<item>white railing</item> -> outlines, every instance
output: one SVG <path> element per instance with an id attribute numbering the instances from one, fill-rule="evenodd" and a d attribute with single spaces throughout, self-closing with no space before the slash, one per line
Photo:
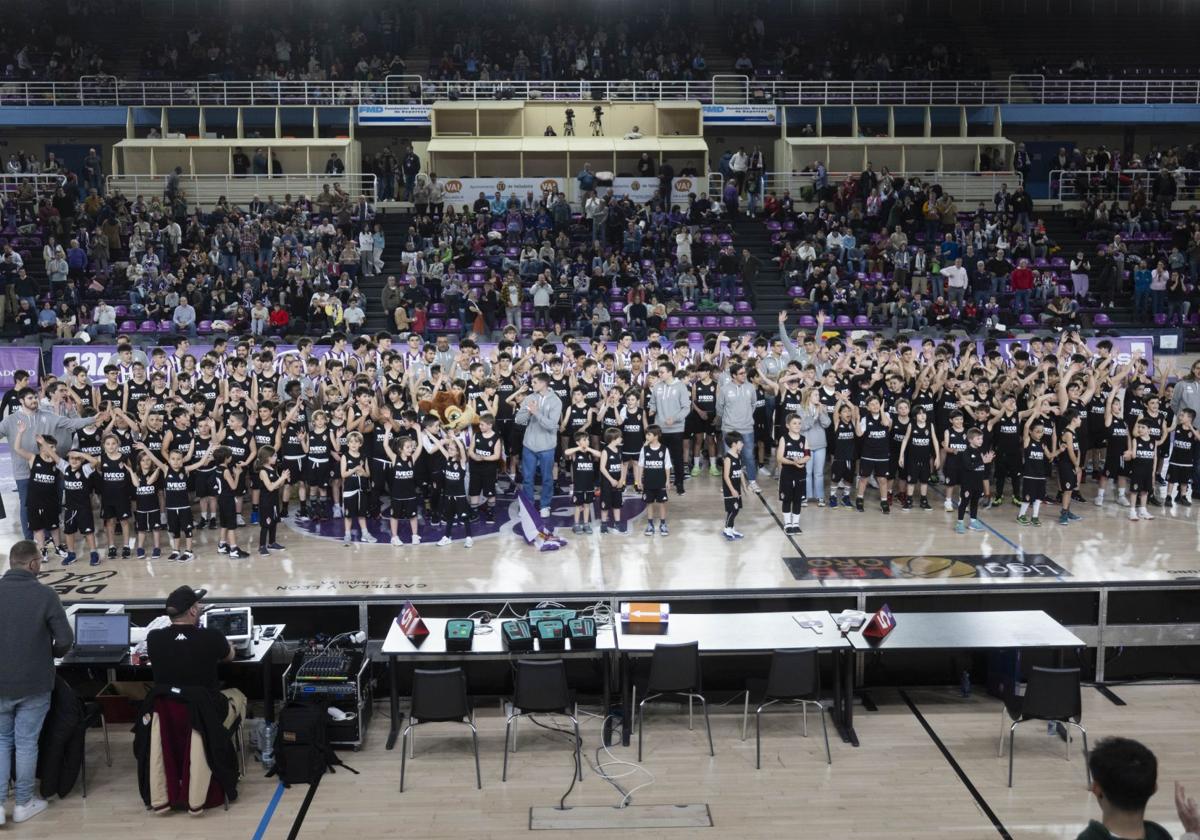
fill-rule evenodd
<path id="1" fill-rule="evenodd" d="M 53 194 L 57 188 L 66 183 L 66 176 L 59 174 L 6 173 L 0 175 L 0 202 L 15 199 L 24 187 L 32 185 L 35 198 Z"/>
<path id="2" fill-rule="evenodd" d="M 1023 181 L 1019 172 L 949 172 L 911 171 L 890 173 L 908 180 L 915 178 L 926 184 L 938 184 L 957 201 L 961 210 L 974 209 L 974 205 L 981 201 L 988 202 L 990 207 L 994 195 L 1005 184 L 1011 192 Z M 816 175 L 812 172 L 766 172 L 764 176 L 763 196 L 773 191 L 781 197 L 786 189 L 796 201 L 816 202 L 812 196 Z M 849 178 L 857 180 L 862 172 L 828 172 L 826 180 L 828 186 L 836 189 Z"/>
<path id="3" fill-rule="evenodd" d="M 289 195 L 295 200 L 303 195 L 313 199 L 328 185 L 331 190 L 337 185 L 354 201 L 364 194 L 372 203 L 376 197 L 376 176 L 369 174 L 323 175 L 325 174 L 268 176 L 264 175 L 181 175 L 179 185 L 190 208 L 212 209 L 222 196 L 232 205 L 245 207 L 254 197 L 266 201 L 271 197 L 278 201 Z M 164 175 L 129 174 L 109 176 L 106 180 L 109 192 L 115 189 L 131 199 L 137 195 L 162 197 L 168 180 Z"/>
<path id="4" fill-rule="evenodd" d="M 706 81 L 580 80 L 550 81 L 435 81 L 413 76 L 395 76 L 383 81 L 122 81 L 106 76 L 92 76 L 72 82 L 0 82 L 0 106 L 236 106 L 398 104 L 427 103 L 445 99 L 472 100 L 517 99 L 642 101 L 679 100 L 731 103 L 758 102 L 781 105 L 976 105 L 1011 104 L 1200 104 L 1200 80 L 1155 80 L 1137 81 L 1048 79 L 1038 76 L 1013 76 L 1006 80 L 915 81 L 815 81 L 746 79 L 739 76 L 718 76 Z"/>
<path id="5" fill-rule="evenodd" d="M 1064 202 L 1083 201 L 1098 198 L 1108 201 L 1115 199 L 1123 203 L 1129 201 L 1138 189 L 1143 192 L 1148 202 L 1154 203 L 1159 192 L 1156 188 L 1156 182 L 1161 174 L 1160 170 L 1110 170 L 1106 171 L 1090 170 L 1052 170 L 1049 174 L 1049 195 L 1051 200 Z M 1200 200 L 1200 172 L 1180 168 L 1171 172 L 1175 185 L 1173 201 L 1190 203 Z"/>

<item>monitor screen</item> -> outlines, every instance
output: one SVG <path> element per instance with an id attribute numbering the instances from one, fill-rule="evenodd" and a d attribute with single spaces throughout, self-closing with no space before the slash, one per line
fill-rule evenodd
<path id="1" fill-rule="evenodd" d="M 205 615 L 207 627 L 217 630 L 227 637 L 247 637 L 250 633 L 250 614 L 248 610 L 233 610 L 235 611 L 221 612 L 211 611 Z"/>
<path id="2" fill-rule="evenodd" d="M 129 645 L 130 637 L 130 620 L 127 614 L 93 614 L 83 613 L 75 616 L 75 638 L 77 647 L 115 646 Z"/>

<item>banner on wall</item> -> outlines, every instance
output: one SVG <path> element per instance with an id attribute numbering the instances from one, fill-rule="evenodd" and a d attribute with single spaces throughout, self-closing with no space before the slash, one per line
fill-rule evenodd
<path id="1" fill-rule="evenodd" d="M 56 345 L 52 348 L 51 359 L 51 372 L 61 377 L 66 376 L 65 363 L 66 358 L 74 358 L 74 365 L 84 366 L 90 378 L 96 383 L 104 378 L 103 368 L 111 362 L 116 363 L 117 345 L 90 345 Z M 191 343 L 188 352 L 199 360 L 212 349 L 212 345 L 207 343 Z M 289 344 L 276 344 L 275 351 L 277 359 L 296 352 L 296 346 Z M 330 348 L 326 345 L 314 345 L 312 354 L 320 358 Z M 174 353 L 174 345 L 161 347 L 169 356 Z M 148 356 L 152 348 L 137 346 L 134 350 L 140 350 Z"/>
<path id="2" fill-rule="evenodd" d="M 25 347 L 5 346 L 0 348 L 0 389 L 12 389 L 14 384 L 13 376 L 15 371 L 20 370 L 28 372 L 31 377 L 31 385 L 37 385 L 39 378 L 41 353 L 38 347 Z"/>
<path id="3" fill-rule="evenodd" d="M 543 194 L 564 190 L 565 179 L 554 177 L 469 178 L 458 178 L 452 177 L 442 181 L 446 202 L 456 205 L 471 204 L 478 199 L 480 191 L 490 200 L 498 190 L 505 199 L 512 193 L 522 200 L 530 191 L 536 200 L 540 200 Z"/>
<path id="4" fill-rule="evenodd" d="M 357 107 L 357 121 L 359 125 L 408 126 L 426 126 L 431 125 L 431 105 L 361 105 Z"/>
<path id="5" fill-rule="evenodd" d="M 776 125 L 778 121 L 778 110 L 775 105 L 753 104 L 736 104 L 722 105 L 702 105 L 702 118 L 704 124 L 765 125 Z"/>

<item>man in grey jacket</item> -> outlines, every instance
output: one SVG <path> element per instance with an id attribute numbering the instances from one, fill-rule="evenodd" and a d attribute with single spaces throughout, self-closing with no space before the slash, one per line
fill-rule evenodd
<path id="1" fill-rule="evenodd" d="M 109 416 L 107 411 L 90 418 L 66 417 L 40 406 L 37 392 L 31 388 L 25 388 L 17 396 L 21 407 L 0 421 L 0 439 L 7 438 L 10 443 L 13 473 L 16 482 L 20 503 L 20 517 L 23 534 L 26 539 L 32 539 L 32 532 L 29 528 L 27 502 L 30 468 L 28 462 L 16 454 L 14 443 L 28 452 L 35 452 L 38 435 L 52 435 L 58 442 L 58 455 L 63 458 L 70 451 L 72 439 L 75 432 L 92 424 L 103 425 Z"/>
<path id="2" fill-rule="evenodd" d="M 683 454 L 683 439 L 686 419 L 691 409 L 691 399 L 688 387 L 682 382 L 675 378 L 675 365 L 667 360 L 658 365 L 659 380 L 651 390 L 648 409 L 655 415 L 656 422 L 663 431 L 662 440 L 670 455 L 676 491 L 680 495 L 684 494 L 684 479 L 686 464 Z"/>
<path id="3" fill-rule="evenodd" d="M 1196 412 L 1196 417 L 1200 419 L 1200 361 L 1196 361 L 1192 365 L 1189 373 L 1179 379 L 1174 388 L 1171 404 L 1172 411 L 1177 416 L 1180 408 L 1189 408 Z M 1193 495 L 1200 491 L 1200 458 L 1196 458 L 1193 466 L 1192 487 Z"/>
<path id="4" fill-rule="evenodd" d="M 73 644 L 73 632 L 57 593 L 36 580 L 41 568 L 41 552 L 36 543 L 27 540 L 17 542 L 9 552 L 9 569 L 0 580 L 0 797 L 6 797 L 15 747 L 16 763 L 14 822 L 21 823 L 44 811 L 48 803 L 34 795 L 39 739 L 44 719 L 49 709 L 55 677 L 53 657 L 64 655 Z M 4 824 L 3 798 L 0 798 L 0 825 Z"/>
<path id="5" fill-rule="evenodd" d="M 741 455 L 745 477 L 751 490 L 756 493 L 761 492 L 756 480 L 757 474 L 754 432 L 754 412 L 757 394 L 755 386 L 747 381 L 747 370 L 742 364 L 732 364 L 729 369 L 729 380 L 718 389 L 716 408 L 717 415 L 720 419 L 722 435 L 734 431 L 741 433 L 745 443 Z"/>
<path id="6" fill-rule="evenodd" d="M 549 391 L 550 375 L 540 372 L 532 380 L 532 394 L 525 398 L 515 418 L 516 424 L 525 426 L 522 459 L 523 485 L 526 495 L 532 500 L 534 496 L 535 475 L 540 469 L 541 477 L 540 512 L 542 517 L 549 517 L 554 486 L 553 475 L 554 457 L 562 412 L 562 404 L 559 398 Z"/>

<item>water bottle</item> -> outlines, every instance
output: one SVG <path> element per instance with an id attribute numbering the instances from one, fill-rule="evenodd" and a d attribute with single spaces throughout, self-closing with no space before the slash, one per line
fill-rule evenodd
<path id="1" fill-rule="evenodd" d="M 273 768 L 274 761 L 273 750 L 273 745 L 277 727 L 276 723 L 270 722 L 265 724 L 262 730 L 263 742 L 260 755 L 261 762 L 265 770 L 269 770 Z"/>

